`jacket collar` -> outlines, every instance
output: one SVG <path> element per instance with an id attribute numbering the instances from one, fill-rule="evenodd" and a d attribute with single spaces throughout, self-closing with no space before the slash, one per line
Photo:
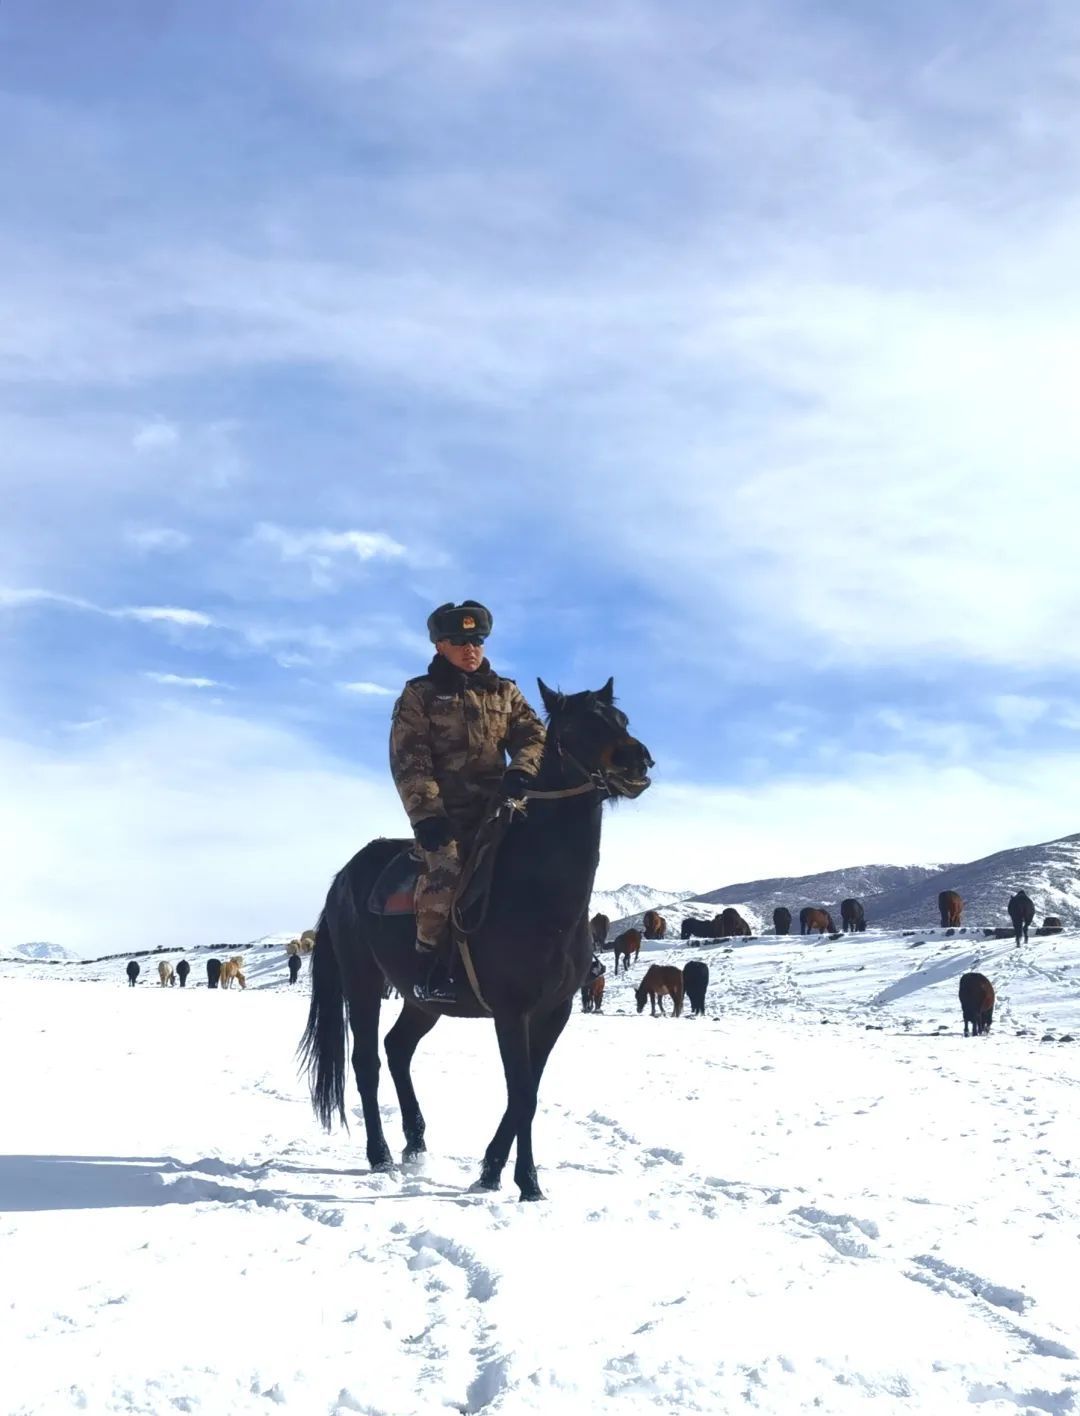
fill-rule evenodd
<path id="1" fill-rule="evenodd" d="M 493 671 L 487 658 L 483 659 L 478 669 L 470 674 L 457 669 L 442 655 L 437 653 L 428 668 L 428 676 L 441 692 L 460 694 L 467 690 L 492 692 L 499 685 L 499 677 Z"/>

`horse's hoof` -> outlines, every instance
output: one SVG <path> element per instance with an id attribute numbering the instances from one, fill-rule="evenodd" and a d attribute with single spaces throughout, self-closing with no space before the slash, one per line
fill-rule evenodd
<path id="1" fill-rule="evenodd" d="M 500 1177 L 488 1177 L 482 1176 L 469 1187 L 469 1193 L 488 1193 L 497 1192 L 501 1186 L 501 1182 Z"/>
<path id="2" fill-rule="evenodd" d="M 395 1164 L 392 1158 L 388 1156 L 371 1164 L 371 1171 L 375 1174 L 391 1174 L 395 1172 L 396 1168 Z"/>
<path id="3" fill-rule="evenodd" d="M 536 1189 L 522 1190 L 520 1194 L 520 1202 L 533 1202 L 545 1200 L 547 1198 L 539 1187 L 534 1188 Z"/>
<path id="4" fill-rule="evenodd" d="M 426 1160 L 426 1147 L 422 1146 L 418 1148 L 408 1147 L 402 1152 L 402 1164 L 414 1168 L 421 1168 L 424 1164 Z"/>

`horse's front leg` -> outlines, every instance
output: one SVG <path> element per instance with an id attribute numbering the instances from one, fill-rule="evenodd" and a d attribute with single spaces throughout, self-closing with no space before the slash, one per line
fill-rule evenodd
<path id="1" fill-rule="evenodd" d="M 514 1175 L 522 1200 L 538 1200 L 544 1198 L 538 1182 L 532 1152 L 531 1126 L 535 1113 L 539 1084 L 551 1050 L 561 1033 L 571 1012 L 572 1000 L 567 999 L 546 1016 L 529 1021 L 520 1015 L 496 1019 L 496 1028 L 507 1084 L 508 1104 L 496 1132 L 485 1153 L 481 1176 L 474 1189 L 498 1190 L 512 1140 L 517 1137 L 517 1155 Z"/>

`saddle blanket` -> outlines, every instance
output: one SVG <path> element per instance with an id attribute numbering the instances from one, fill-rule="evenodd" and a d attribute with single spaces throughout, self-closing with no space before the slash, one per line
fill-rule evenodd
<path id="1" fill-rule="evenodd" d="M 414 899 L 416 884 L 421 865 L 413 853 L 413 847 L 407 845 L 390 860 L 377 877 L 370 894 L 367 908 L 374 914 L 386 916 L 410 915 L 414 913 Z"/>

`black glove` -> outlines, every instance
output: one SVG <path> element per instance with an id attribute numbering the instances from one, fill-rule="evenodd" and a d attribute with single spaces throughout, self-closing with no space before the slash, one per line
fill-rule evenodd
<path id="1" fill-rule="evenodd" d="M 423 851 L 430 853 L 438 850 L 447 845 L 454 837 L 452 824 L 446 816 L 437 816 L 417 822 L 414 828 L 414 836 Z"/>
<path id="2" fill-rule="evenodd" d="M 519 769 L 510 768 L 504 772 L 500 787 L 500 794 L 504 799 L 517 800 L 523 796 L 526 790 L 532 786 L 535 780 L 533 776 Z"/>

